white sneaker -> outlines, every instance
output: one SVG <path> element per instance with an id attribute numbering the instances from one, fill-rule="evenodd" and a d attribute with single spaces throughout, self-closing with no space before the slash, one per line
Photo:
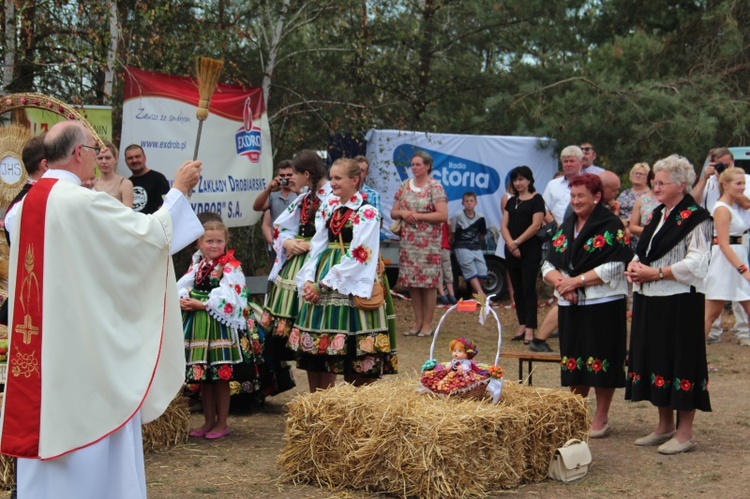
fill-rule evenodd
<path id="1" fill-rule="evenodd" d="M 719 336 L 714 336 L 713 334 L 709 334 L 709 335 L 706 340 L 706 345 L 716 344 L 721 342 L 721 337 Z"/>
<path id="2" fill-rule="evenodd" d="M 741 338 L 738 343 L 739 343 L 740 346 L 749 346 L 750 348 L 750 338 Z"/>

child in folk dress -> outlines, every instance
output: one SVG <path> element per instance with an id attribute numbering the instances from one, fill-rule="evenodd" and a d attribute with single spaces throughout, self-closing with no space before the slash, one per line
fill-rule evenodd
<path id="1" fill-rule="evenodd" d="M 247 302 L 246 281 L 240 263 L 233 255 L 233 250 L 227 251 L 228 230 L 221 222 L 212 221 L 204 224 L 205 233 L 198 241 L 199 252 L 195 254 L 189 270 L 177 283 L 183 316 L 186 362 L 186 383 L 200 383 L 205 422 L 201 427 L 190 432 L 190 436 L 217 439 L 230 434 L 227 422 L 230 400 L 229 381 L 235 379 L 235 367 L 244 361 L 239 336 L 247 327 L 247 322 L 243 315 Z"/>

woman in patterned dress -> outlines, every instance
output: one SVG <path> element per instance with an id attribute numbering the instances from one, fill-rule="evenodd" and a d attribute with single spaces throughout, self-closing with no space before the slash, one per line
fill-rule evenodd
<path id="1" fill-rule="evenodd" d="M 441 260 L 440 256 L 441 226 L 448 218 L 447 198 L 441 183 L 430 177 L 433 161 L 430 155 L 424 152 L 417 152 L 411 159 L 411 166 L 414 177 L 404 182 L 396 193 L 391 215 L 394 220 L 403 219 L 399 249 L 399 285 L 408 288 L 415 317 L 415 323 L 412 329 L 404 333 L 407 336 L 430 336 L 436 302 L 437 290 L 441 276 Z"/>
<path id="2" fill-rule="evenodd" d="M 234 258 L 233 250 L 227 251 L 228 230 L 222 223 L 213 221 L 204 224 L 205 232 L 198 241 L 199 250 L 187 272 L 177 283 L 183 317 L 186 363 L 186 383 L 191 384 L 200 383 L 203 403 L 204 423 L 201 427 L 190 432 L 190 436 L 211 439 L 222 438 L 230 432 L 227 423 L 230 399 L 229 381 L 237 379 L 236 367 L 253 354 L 248 343 L 241 347 L 240 332 L 248 328 L 243 312 L 247 305 L 246 281 L 239 261 Z"/>
<path id="3" fill-rule="evenodd" d="M 350 159 L 339 159 L 331 166 L 330 175 L 332 195 L 316 217 L 316 231 L 311 243 L 310 257 L 297 275 L 297 286 L 304 301 L 288 343 L 298 352 L 298 367 L 307 371 L 310 390 L 324 389 L 334 385 L 337 374 L 344 374 L 345 381 L 360 385 L 374 381 L 383 374 L 396 373 L 395 339 L 389 332 L 385 301 L 376 310 L 364 310 L 354 307 L 353 296 L 370 298 L 378 274 L 380 215 L 375 207 L 366 203 L 359 191 L 362 178 L 358 163 Z"/>
<path id="4" fill-rule="evenodd" d="M 651 191 L 647 181 L 650 170 L 648 163 L 641 162 L 633 165 L 630 172 L 631 187 L 622 191 L 617 199 L 620 210 L 620 216 L 626 225 L 629 220 L 634 206 L 637 199 Z"/>
<path id="5" fill-rule="evenodd" d="M 274 250 L 276 254 L 274 265 L 269 275 L 269 279 L 273 284 L 267 295 L 260 326 L 267 332 L 266 345 L 267 360 L 270 365 L 269 374 L 274 382 L 269 385 L 270 395 L 274 395 L 294 386 L 291 382 L 286 361 L 295 360 L 296 354 L 288 345 L 289 336 L 299 311 L 299 302 L 295 277 L 309 257 L 310 242 L 315 232 L 315 216 L 322 203 L 326 201 L 331 191 L 322 160 L 316 152 L 311 150 L 302 150 L 292 159 L 293 171 L 289 186 L 293 192 L 298 193 L 304 190 L 273 223 Z"/>

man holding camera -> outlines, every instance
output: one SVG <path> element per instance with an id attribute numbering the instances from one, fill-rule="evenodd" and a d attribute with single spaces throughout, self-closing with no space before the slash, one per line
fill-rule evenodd
<path id="1" fill-rule="evenodd" d="M 718 178 L 725 169 L 735 167 L 734 158 L 730 150 L 725 147 L 712 149 L 709 153 L 709 161 L 691 193 L 694 199 L 711 213 L 720 195 Z M 732 302 L 732 308 L 735 318 L 734 330 L 740 345 L 750 346 L 750 329 L 747 315 L 742 307 L 736 302 Z M 750 175 L 745 174 L 745 180 L 746 184 L 744 196 L 739 203 L 746 217 L 750 217 L 750 190 Z M 723 331 L 721 327 L 721 316 L 712 325 L 707 341 L 708 344 L 721 342 L 721 335 Z"/>
<path id="2" fill-rule="evenodd" d="M 271 264 L 272 266 L 276 256 L 272 248 L 273 242 L 273 221 L 296 199 L 297 195 L 293 193 L 289 186 L 289 180 L 293 174 L 293 168 L 291 160 L 284 160 L 279 163 L 277 167 L 277 175 L 268 185 L 265 190 L 260 193 L 254 202 L 253 209 L 256 211 L 264 211 L 263 215 L 261 229 L 268 246 L 268 253 Z"/>

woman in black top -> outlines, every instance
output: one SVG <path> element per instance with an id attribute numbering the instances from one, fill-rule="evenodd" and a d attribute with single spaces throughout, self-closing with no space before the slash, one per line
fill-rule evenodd
<path id="1" fill-rule="evenodd" d="M 516 313 L 519 324 L 518 334 L 512 340 L 517 341 L 523 340 L 528 345 L 534 336 L 534 331 L 537 327 L 537 304 L 536 281 L 542 262 L 542 243 L 536 236 L 543 223 L 545 205 L 542 196 L 535 192 L 533 174 L 529 166 L 519 166 L 510 171 L 513 198 L 509 198 L 505 206 L 502 222 L 502 234 L 506 242 L 505 255 L 508 271 L 515 294 Z"/>

